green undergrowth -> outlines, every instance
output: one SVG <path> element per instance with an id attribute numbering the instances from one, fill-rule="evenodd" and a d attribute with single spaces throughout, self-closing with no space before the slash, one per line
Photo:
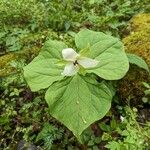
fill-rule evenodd
<path id="1" fill-rule="evenodd" d="M 115 0 L 111 1 L 107 0 L 96 1 L 98 0 L 76 1 L 72 0 L 66 1 L 67 0 L 62 1 L 58 0 L 54 1 L 44 0 L 46 1 L 36 0 L 20 0 L 22 1 L 14 0 L 10 1 L 2 0 L 0 3 L 0 25 L 4 30 L 7 26 L 23 28 L 28 28 L 30 31 L 35 32 L 41 30 L 50 28 L 56 31 L 65 31 L 72 30 L 76 31 L 83 27 L 86 27 L 95 30 L 99 31 L 110 32 L 116 35 L 120 35 L 120 28 L 124 27 L 129 19 L 134 15 L 140 12 L 149 12 L 148 2 L 145 0 L 141 1 L 131 0 L 126 1 L 124 0 Z"/>
<path id="2" fill-rule="evenodd" d="M 2 83 L 0 88 L 1 94 L 1 100 L 0 104 L 1 110 L 0 122 L 1 142 L 0 147 L 3 149 L 8 149 L 15 150 L 21 139 L 26 143 L 27 148 L 34 144 L 40 149 L 44 149 L 49 150 L 54 149 L 77 149 L 77 150 L 85 148 L 89 150 L 102 149 L 100 148 L 106 149 L 106 147 L 111 150 L 122 150 L 123 147 L 126 150 L 134 149 L 143 150 L 148 149 L 150 142 L 150 121 L 147 117 L 142 122 L 138 114 L 143 110 L 138 110 L 134 107 L 132 110 L 129 106 L 129 102 L 124 108 L 118 100 L 114 99 L 112 108 L 109 112 L 104 118 L 85 130 L 82 136 L 84 144 L 78 143 L 76 139 L 71 132 L 49 115 L 48 111 L 48 107 L 43 97 L 44 91 L 33 93 L 30 90 L 27 86 L 21 74 L 17 74 L 2 79 L 1 82 Z"/>
<path id="3" fill-rule="evenodd" d="M 65 42 L 70 47 L 72 47 L 75 34 L 82 28 L 88 28 L 97 31 L 101 31 L 119 38 L 125 37 L 123 40 L 127 52 L 133 53 L 139 55 L 150 65 L 149 54 L 150 50 L 149 45 L 150 34 L 149 23 L 149 2 L 146 0 L 88 0 L 84 1 L 66 0 L 62 1 L 58 0 L 53 1 L 47 0 L 1 0 L 0 3 L 0 111 L 0 150 L 16 150 L 18 145 L 22 145 L 25 149 L 35 146 L 40 150 L 97 150 L 103 150 L 107 149 L 114 150 L 149 150 L 150 144 L 150 130 L 149 91 L 149 87 L 142 82 L 144 82 L 149 85 L 150 81 L 149 75 L 145 71 L 132 65 L 129 72 L 122 80 L 117 83 L 118 86 L 117 91 L 112 103 L 112 108 L 106 116 L 101 120 L 93 124 L 84 132 L 83 137 L 84 143 L 80 144 L 69 130 L 49 115 L 48 108 L 44 98 L 45 91 L 31 92 L 24 79 L 22 68 L 30 62 L 39 52 L 45 41 L 49 39 L 57 40 Z M 139 13 L 137 16 L 133 16 Z"/>

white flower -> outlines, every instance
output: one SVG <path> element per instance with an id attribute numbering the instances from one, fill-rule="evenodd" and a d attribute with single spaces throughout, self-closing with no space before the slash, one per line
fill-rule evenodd
<path id="1" fill-rule="evenodd" d="M 61 74 L 64 76 L 71 76 L 75 75 L 79 70 L 81 65 L 84 68 L 91 68 L 96 67 L 99 62 L 99 61 L 89 58 L 85 57 L 83 57 L 72 49 L 73 48 L 67 48 L 62 50 L 62 55 L 65 61 L 66 59 L 67 63 L 65 67 L 63 72 Z"/>
<path id="2" fill-rule="evenodd" d="M 123 122 L 125 118 L 122 116 L 120 116 L 121 123 L 122 122 Z"/>

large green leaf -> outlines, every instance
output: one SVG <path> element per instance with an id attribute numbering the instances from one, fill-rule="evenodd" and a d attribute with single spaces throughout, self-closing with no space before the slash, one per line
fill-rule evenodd
<path id="1" fill-rule="evenodd" d="M 88 47 L 89 46 L 91 46 L 100 41 L 105 40 L 107 39 L 107 35 L 101 32 L 97 32 L 86 29 L 81 30 L 78 34 L 75 35 L 75 42 L 78 49 L 81 50 Z"/>
<path id="2" fill-rule="evenodd" d="M 50 86 L 46 93 L 45 97 L 50 109 L 50 114 L 61 122 L 66 126 L 73 132 L 75 136 L 79 138 L 79 137 L 83 131 L 85 129 L 91 124 L 97 120 L 101 119 L 108 111 L 110 109 L 112 96 L 110 91 L 105 84 L 101 83 L 101 84 L 98 83 L 93 79 L 89 77 L 84 77 L 77 74 L 73 77 L 64 79 L 64 80 L 57 82 L 56 82 Z"/>
<path id="3" fill-rule="evenodd" d="M 60 41 L 54 40 L 47 40 L 42 49 L 42 52 L 40 54 L 45 57 L 51 59 L 49 58 L 62 59 L 62 50 L 65 48 L 67 48 L 67 45 Z"/>
<path id="4" fill-rule="evenodd" d="M 143 69 L 144 69 L 150 73 L 149 67 L 148 66 L 144 60 L 140 57 L 136 55 L 132 54 L 127 54 L 129 61 L 131 64 L 134 64 Z"/>
<path id="5" fill-rule="evenodd" d="M 29 64 L 25 67 L 24 68 L 24 75 L 26 80 L 32 91 L 37 91 L 48 87 L 54 82 L 62 79 L 63 77 L 61 74 L 63 68 L 57 65 L 57 62 L 62 58 L 61 53 L 62 49 L 66 48 L 67 46 L 62 42 L 48 40 L 42 49 L 42 50 L 38 56 Z"/>
<path id="6" fill-rule="evenodd" d="M 124 48 L 122 42 L 118 40 L 118 39 L 100 32 L 96 32 L 85 29 L 81 31 L 76 35 L 75 40 L 76 45 L 80 50 L 84 49 L 88 47 L 90 50 L 90 57 L 100 61 L 99 62 L 98 67 L 87 70 L 87 72 L 91 73 L 92 72 L 103 78 L 107 80 L 116 80 L 121 78 L 125 75 L 129 68 L 129 64 L 128 59 L 124 51 Z"/>

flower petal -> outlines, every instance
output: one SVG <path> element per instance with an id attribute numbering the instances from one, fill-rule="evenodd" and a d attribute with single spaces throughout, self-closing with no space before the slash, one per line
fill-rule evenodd
<path id="1" fill-rule="evenodd" d="M 79 57 L 79 54 L 75 52 L 72 48 L 67 48 L 62 50 L 62 55 L 65 60 L 70 61 L 75 61 L 77 57 L 78 55 Z"/>
<path id="2" fill-rule="evenodd" d="M 76 74 L 78 72 L 79 68 L 77 65 L 75 65 L 71 62 L 67 64 L 66 65 L 63 72 L 61 74 L 64 76 L 72 76 Z"/>
<path id="3" fill-rule="evenodd" d="M 83 67 L 86 68 L 92 68 L 97 66 L 99 62 L 99 61 L 89 58 L 85 57 L 82 57 L 76 61 Z"/>

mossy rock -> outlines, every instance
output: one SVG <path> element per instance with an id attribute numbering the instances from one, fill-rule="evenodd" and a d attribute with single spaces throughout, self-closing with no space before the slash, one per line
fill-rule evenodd
<path id="1" fill-rule="evenodd" d="M 141 69 L 136 66 L 132 66 L 131 64 L 130 69 L 126 75 L 123 79 L 119 81 L 118 86 L 118 93 L 122 103 L 125 104 L 129 104 L 136 107 L 141 106 L 143 103 L 142 99 L 144 96 L 144 92 L 145 88 L 143 84 L 143 82 L 147 82 L 150 83 L 150 79 L 149 75 L 146 71 Z"/>
<path id="2" fill-rule="evenodd" d="M 142 30 L 143 31 L 149 28 L 150 28 L 150 13 L 141 13 L 143 14 L 139 14 L 135 16 L 130 20 L 131 28 L 132 32 L 141 31 Z"/>
<path id="3" fill-rule="evenodd" d="M 12 62 L 10 61 L 17 60 L 18 56 L 12 53 L 5 55 L 0 57 L 0 77 L 9 75 L 9 74 L 14 72 L 15 71 L 15 67 L 14 69 L 10 64 Z"/>
<path id="4" fill-rule="evenodd" d="M 0 77 L 8 76 L 9 75 L 13 74 L 17 72 L 17 68 L 15 68 L 12 64 L 13 61 L 18 62 L 22 60 L 27 61 L 25 62 L 30 62 L 37 54 L 38 56 L 39 50 L 40 52 L 40 47 L 34 46 L 27 49 L 28 48 L 26 48 L 19 53 L 9 53 L 2 56 L 0 56 Z"/>
<path id="5" fill-rule="evenodd" d="M 150 28 L 148 28 L 145 30 L 138 31 L 133 33 L 127 37 L 123 39 L 123 42 L 125 46 L 126 50 L 126 52 L 135 54 L 141 57 L 146 61 L 149 66 L 150 66 Z"/>
<path id="6" fill-rule="evenodd" d="M 131 21 L 131 23 L 133 32 L 122 40 L 125 46 L 125 49 L 127 53 L 130 53 L 135 54 L 143 58 L 147 63 L 150 68 L 150 14 L 140 14 L 132 18 Z M 139 106 L 141 103 L 142 105 L 142 97 L 144 97 L 144 90 L 145 90 L 143 85 L 142 82 L 146 82 L 150 83 L 150 77 L 148 73 L 144 70 L 137 67 L 133 65 L 130 65 L 130 69 L 126 76 L 121 80 L 119 82 L 119 88 L 118 92 L 121 98 L 123 103 L 128 103 L 129 98 L 130 100 L 130 104 L 134 106 Z"/>

